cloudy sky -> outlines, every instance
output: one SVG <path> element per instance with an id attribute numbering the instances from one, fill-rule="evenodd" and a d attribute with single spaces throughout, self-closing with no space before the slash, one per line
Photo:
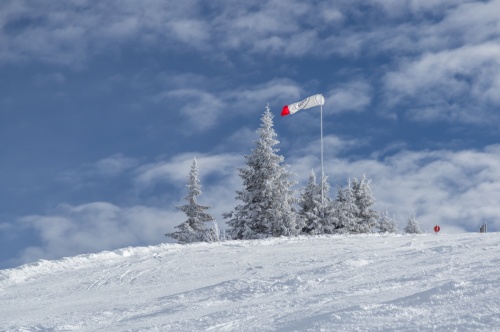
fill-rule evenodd
<path id="1" fill-rule="evenodd" d="M 276 115 L 275 121 L 281 152 L 297 176 L 299 190 L 313 168 L 319 172 L 319 109 L 311 109 L 283 119 L 279 115 L 282 106 L 316 93 L 324 94 L 325 169 L 332 187 L 345 185 L 347 177 L 369 176 L 377 201 L 377 208 L 394 212 L 402 228 L 413 211 L 424 229 L 440 224 L 443 233 L 475 231 L 486 221 L 493 232 L 500 228 L 500 146 L 498 130 L 500 123 L 500 1 L 441 0 L 223 1 L 203 1 L 121 0 L 98 2 L 88 0 L 48 1 L 3 0 L 0 9 L 0 269 L 28 262 L 135 245 L 157 244 L 166 240 L 163 234 L 184 220 L 184 215 L 172 206 L 181 203 L 192 158 L 197 157 L 203 185 L 199 202 L 213 207 L 211 211 L 223 228 L 222 214 L 235 207 L 234 191 L 242 187 L 236 168 L 244 164 L 243 156 L 251 151 L 266 103 Z"/>

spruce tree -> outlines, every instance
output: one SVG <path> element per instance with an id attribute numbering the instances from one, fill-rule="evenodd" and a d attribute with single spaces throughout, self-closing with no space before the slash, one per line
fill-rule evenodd
<path id="1" fill-rule="evenodd" d="M 378 212 L 372 208 L 375 202 L 374 196 L 370 187 L 371 180 L 367 179 L 364 174 L 360 179 L 354 178 L 352 182 L 352 191 L 355 198 L 355 203 L 358 208 L 358 214 L 357 212 L 358 222 L 360 223 L 358 232 L 363 233 L 370 233 L 375 225 L 378 218 Z"/>
<path id="2" fill-rule="evenodd" d="M 285 158 L 278 154 L 278 149 L 274 148 L 279 142 L 276 138 L 276 134 L 273 127 L 273 117 L 268 105 L 261 119 L 261 126 L 257 131 L 259 138 L 251 154 L 245 156 L 247 166 L 239 169 L 239 174 L 243 181 L 243 189 L 237 192 L 236 198 L 242 202 L 231 212 L 224 215 L 227 220 L 229 235 L 234 239 L 249 239 L 273 236 L 296 235 L 303 227 L 294 208 L 296 201 L 295 193 L 291 188 L 295 183 L 290 179 L 293 174 L 287 170 L 288 165 L 283 164 Z"/>
<path id="3" fill-rule="evenodd" d="M 422 233 L 419 223 L 417 222 L 415 214 L 413 214 L 408 218 L 408 222 L 407 225 L 404 230 L 406 234 L 418 234 Z"/>
<path id="4" fill-rule="evenodd" d="M 356 203 L 356 199 L 349 180 L 347 187 L 343 188 L 339 187 L 338 190 L 337 199 L 335 205 L 336 224 L 334 228 L 335 233 L 360 233 L 361 225 L 359 217 L 359 209 Z"/>
<path id="5" fill-rule="evenodd" d="M 337 220 L 335 212 L 335 206 L 330 197 L 329 196 L 329 191 L 330 187 L 327 180 L 328 177 L 324 174 L 321 178 L 321 184 L 317 184 L 315 172 L 311 171 L 308 184 L 302 191 L 299 203 L 300 208 L 299 213 L 300 218 L 304 221 L 305 225 L 302 232 L 313 235 L 320 234 L 332 234 L 337 224 Z M 322 187 L 323 189 L 323 196 L 322 193 Z"/>
<path id="6" fill-rule="evenodd" d="M 323 173 L 321 186 L 323 187 L 323 201 L 321 213 L 322 232 L 328 234 L 333 234 L 337 225 L 338 225 L 338 220 L 336 212 L 335 202 L 330 198 L 329 194 L 330 186 L 327 181 L 328 177 Z"/>
<path id="7" fill-rule="evenodd" d="M 174 238 L 180 243 L 187 243 L 205 241 L 209 242 L 218 236 L 218 234 L 212 234 L 214 230 L 205 226 L 205 222 L 211 222 L 215 220 L 211 215 L 205 212 L 207 210 L 211 208 L 208 206 L 202 206 L 197 203 L 197 197 L 202 194 L 199 176 L 199 171 L 196 159 L 194 157 L 186 187 L 188 188 L 188 194 L 185 198 L 188 204 L 175 207 L 184 212 L 189 219 L 174 228 L 178 230 L 176 232 L 164 234 L 168 237 Z"/>
<path id="8" fill-rule="evenodd" d="M 316 175 L 312 169 L 307 185 L 301 192 L 299 203 L 300 208 L 298 213 L 305 225 L 302 232 L 309 234 L 323 234 L 323 229 L 321 211 L 322 211 L 321 200 L 321 188 L 316 181 Z"/>
<path id="9" fill-rule="evenodd" d="M 386 208 L 385 211 L 381 211 L 379 214 L 379 220 L 378 218 L 377 229 L 378 227 L 380 233 L 397 233 L 397 223 L 395 219 L 394 215 L 390 216 Z"/>

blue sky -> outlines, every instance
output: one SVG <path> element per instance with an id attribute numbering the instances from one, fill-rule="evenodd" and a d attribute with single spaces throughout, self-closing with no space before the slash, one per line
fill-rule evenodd
<path id="1" fill-rule="evenodd" d="M 166 241 L 163 235 L 185 219 L 173 206 L 181 203 L 192 158 L 197 157 L 203 185 L 199 202 L 213 206 L 211 212 L 223 227 L 222 214 L 235 207 L 234 191 L 242 187 L 237 171 L 252 147 L 264 108 L 268 101 L 274 114 L 281 152 L 297 176 L 297 190 L 306 182 L 311 169 L 319 170 L 319 109 L 305 110 L 285 119 L 278 116 L 282 106 L 317 93 L 324 94 L 325 169 L 332 187 L 345 184 L 347 177 L 369 176 L 379 207 L 395 213 L 402 229 L 412 212 L 427 231 L 439 223 L 443 232 L 477 231 L 484 221 L 493 232 L 500 227 L 500 148 L 498 131 L 500 99 L 500 1 L 421 0 L 251 1 L 105 1 L 44 1 L 4 0 L 0 6 L 0 269 L 34 261 L 129 246 L 155 244 Z"/>

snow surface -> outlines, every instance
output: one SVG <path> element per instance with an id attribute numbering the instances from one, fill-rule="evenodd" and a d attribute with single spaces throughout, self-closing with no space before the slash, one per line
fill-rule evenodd
<path id="1" fill-rule="evenodd" d="M 84 255 L 53 261 L 44 261 L 0 271 L 0 331 L 236 331 L 433 331 L 500 331 L 500 233 L 443 235 L 369 235 L 302 237 L 187 245 L 167 244 L 149 247 L 127 248 L 110 252 Z"/>

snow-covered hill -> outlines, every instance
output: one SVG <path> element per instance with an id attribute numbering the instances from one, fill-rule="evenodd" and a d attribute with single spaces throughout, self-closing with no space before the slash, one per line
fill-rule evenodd
<path id="1" fill-rule="evenodd" d="M 26 265 L 14 269 L 0 270 L 0 330 L 5 331 L 260 331 L 354 331 L 358 330 L 409 331 L 423 330 L 448 331 L 500 331 L 500 233 L 477 234 L 402 236 L 386 235 L 283 238 L 251 241 L 233 241 L 217 244 L 174 245 L 168 244 L 150 247 L 130 248 Z"/>

